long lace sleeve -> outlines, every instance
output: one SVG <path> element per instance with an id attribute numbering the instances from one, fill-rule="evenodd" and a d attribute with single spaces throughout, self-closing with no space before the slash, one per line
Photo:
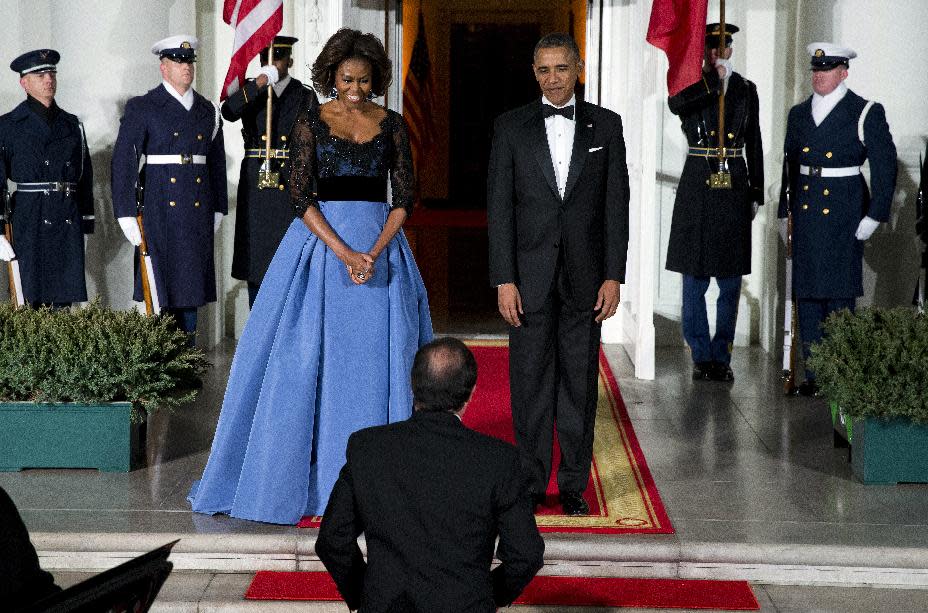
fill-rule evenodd
<path id="1" fill-rule="evenodd" d="M 302 217 L 309 206 L 318 207 L 316 173 L 316 140 L 311 128 L 311 112 L 306 106 L 299 111 L 291 132 L 290 161 L 291 166 L 290 185 L 290 192 L 291 204 L 297 217 Z"/>
<path id="2" fill-rule="evenodd" d="M 397 113 L 390 111 L 393 120 L 392 125 L 393 151 L 390 172 L 392 195 L 391 209 L 405 208 L 408 214 L 412 212 L 415 196 L 415 177 L 409 140 L 405 122 L 402 116 Z"/>

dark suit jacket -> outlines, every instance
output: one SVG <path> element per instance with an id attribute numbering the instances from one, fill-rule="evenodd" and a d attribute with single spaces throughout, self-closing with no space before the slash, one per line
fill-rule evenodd
<path id="1" fill-rule="evenodd" d="M 52 575 L 40 568 L 36 551 L 29 538 L 28 532 L 13 502 L 4 490 L 0 487 L 0 603 L 3 611 L 16 611 L 61 590 L 55 585 Z"/>
<path id="2" fill-rule="evenodd" d="M 468 429 L 451 413 L 415 412 L 408 421 L 358 431 L 348 439 L 347 461 L 332 492 L 316 543 L 316 552 L 333 577 L 349 607 L 368 613 L 394 611 L 439 613 L 446 612 L 485 612 L 512 603 L 542 565 L 544 548 L 523 483 L 518 452 L 511 445 Z M 364 532 L 369 560 L 365 562 L 356 540 Z M 499 537 L 497 556 L 503 563 L 491 572 L 495 538 Z"/>
<path id="3" fill-rule="evenodd" d="M 518 286 L 525 311 L 534 311 L 541 308 L 551 287 L 559 252 L 563 249 L 575 307 L 593 309 L 601 283 L 608 279 L 624 282 L 628 234 L 629 184 L 621 119 L 616 113 L 582 101 L 577 102 L 575 134 L 564 199 L 558 193 L 539 97 L 535 102 L 501 115 L 495 123 L 488 175 L 488 219 L 490 254 L 490 281 L 493 286 L 512 281 Z"/>

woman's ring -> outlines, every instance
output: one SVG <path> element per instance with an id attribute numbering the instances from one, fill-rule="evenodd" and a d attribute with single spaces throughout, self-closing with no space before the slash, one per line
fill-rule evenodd
<path id="1" fill-rule="evenodd" d="M 356 275 L 358 279 L 363 281 L 366 278 L 365 273 L 361 272 Z"/>

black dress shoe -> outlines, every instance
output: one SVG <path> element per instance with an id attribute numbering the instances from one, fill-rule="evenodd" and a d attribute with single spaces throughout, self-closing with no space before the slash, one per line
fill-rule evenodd
<path id="1" fill-rule="evenodd" d="M 713 362 L 706 361 L 704 362 L 694 362 L 693 367 L 692 379 L 695 381 L 698 380 L 709 380 Z"/>
<path id="2" fill-rule="evenodd" d="M 820 397 L 821 395 L 819 388 L 814 380 L 807 380 L 798 386 L 798 393 L 803 396 L 810 397 Z"/>
<path id="3" fill-rule="evenodd" d="M 718 362 L 712 362 L 712 368 L 709 374 L 709 378 L 714 381 L 729 382 L 734 380 L 733 372 L 729 364 Z"/>
<path id="4" fill-rule="evenodd" d="M 580 492 L 560 492 L 560 500 L 564 514 L 572 516 L 589 515 L 589 507 L 587 503 Z"/>

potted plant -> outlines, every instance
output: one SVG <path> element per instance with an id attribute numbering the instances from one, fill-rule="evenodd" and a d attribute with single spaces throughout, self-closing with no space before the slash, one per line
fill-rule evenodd
<path id="1" fill-rule="evenodd" d="M 175 327 L 173 320 L 166 316 L 148 317 L 136 311 L 113 311 L 95 301 L 85 308 L 63 309 L 17 309 L 8 304 L 0 305 L 0 471 L 45 467 L 96 468 L 109 471 L 128 471 L 141 446 L 139 427 L 148 412 L 157 407 L 172 408 L 195 398 L 197 381 L 209 365 L 201 351 L 187 346 L 187 337 Z"/>
<path id="2" fill-rule="evenodd" d="M 855 474 L 866 483 L 928 482 L 928 344 L 928 316 L 910 308 L 901 307 L 892 309 L 862 308 L 853 313 L 845 310 L 834 313 L 825 321 L 823 342 L 812 346 L 810 365 L 824 394 L 845 418 L 849 440 L 853 443 L 852 466 Z"/>

